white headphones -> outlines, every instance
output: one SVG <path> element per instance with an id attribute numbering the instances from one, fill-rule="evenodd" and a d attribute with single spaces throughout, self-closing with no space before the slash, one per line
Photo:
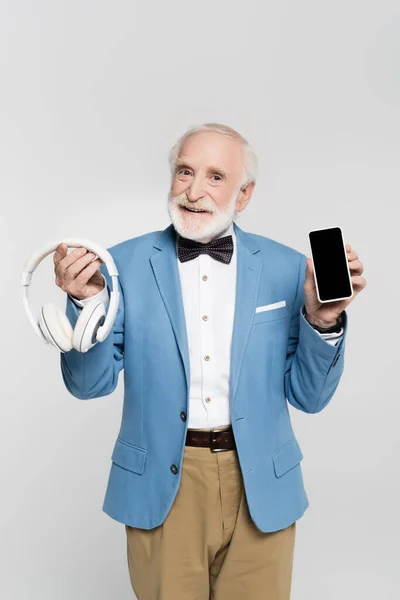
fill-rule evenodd
<path id="1" fill-rule="evenodd" d="M 73 329 L 68 318 L 58 306 L 52 303 L 48 303 L 41 307 L 38 320 L 34 318 L 28 299 L 28 292 L 33 273 L 42 260 L 48 255 L 55 251 L 60 242 L 56 243 L 50 243 L 30 256 L 25 264 L 22 276 L 22 284 L 24 291 L 23 302 L 29 321 L 40 338 L 62 352 L 68 352 L 73 348 L 80 352 L 86 352 L 98 342 L 104 341 L 109 334 L 111 330 L 117 314 L 119 304 L 118 273 L 115 263 L 109 252 L 89 240 L 75 238 L 62 241 L 70 248 L 84 247 L 94 253 L 103 261 L 112 280 L 112 288 L 108 310 L 106 315 L 106 304 L 95 299 L 86 303 Z"/>

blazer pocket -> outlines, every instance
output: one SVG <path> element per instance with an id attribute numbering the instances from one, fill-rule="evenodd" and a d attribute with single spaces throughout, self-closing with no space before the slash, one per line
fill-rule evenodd
<path id="1" fill-rule="evenodd" d="M 264 307 L 256 307 L 259 309 L 265 309 L 254 313 L 253 324 L 287 318 L 289 315 L 289 310 L 287 305 L 279 306 L 275 308 L 267 309 Z"/>
<path id="2" fill-rule="evenodd" d="M 115 444 L 111 459 L 114 463 L 123 468 L 141 475 L 144 471 L 147 455 L 147 450 L 131 445 L 118 437 Z"/>
<path id="3" fill-rule="evenodd" d="M 303 458 L 303 455 L 299 445 L 295 437 L 293 437 L 292 440 L 272 455 L 272 459 L 276 477 L 280 477 L 293 468 L 298 465 Z"/>

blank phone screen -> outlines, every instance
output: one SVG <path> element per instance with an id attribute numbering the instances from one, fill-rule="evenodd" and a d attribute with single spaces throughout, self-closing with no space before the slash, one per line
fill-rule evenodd
<path id="1" fill-rule="evenodd" d="M 341 229 L 337 227 L 309 232 L 309 236 L 316 280 L 320 297 L 323 301 L 334 300 L 339 298 L 350 297 L 352 294 L 351 284 L 347 267 L 347 257 L 344 247 Z"/>

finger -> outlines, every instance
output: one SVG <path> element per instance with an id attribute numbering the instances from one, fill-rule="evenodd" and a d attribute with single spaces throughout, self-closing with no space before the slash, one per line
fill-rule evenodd
<path id="1" fill-rule="evenodd" d="M 348 261 L 349 261 L 353 260 L 358 259 L 358 254 L 354 251 L 352 251 L 347 253 L 347 257 Z"/>
<path id="2" fill-rule="evenodd" d="M 80 272 L 88 266 L 94 259 L 95 255 L 91 252 L 88 252 L 80 258 L 78 258 L 68 266 L 63 275 L 66 285 L 68 285 L 78 276 Z"/>
<path id="3" fill-rule="evenodd" d="M 349 268 L 351 272 L 356 275 L 360 275 L 363 273 L 364 269 L 364 267 L 360 260 L 355 260 L 350 262 L 349 263 Z"/>
<path id="4" fill-rule="evenodd" d="M 57 265 L 60 261 L 62 259 L 66 256 L 68 250 L 68 246 L 64 243 L 60 243 L 57 247 L 55 252 L 53 256 L 53 259 L 54 265 Z"/>
<path id="5" fill-rule="evenodd" d="M 366 287 L 367 283 L 367 279 L 361 276 L 352 276 L 351 279 L 353 287 L 358 289 L 359 290 L 360 290 Z"/>
<path id="6" fill-rule="evenodd" d="M 347 252 L 351 252 L 351 248 L 350 244 L 347 244 L 346 242 L 345 247 L 346 245 L 346 250 Z"/>
<path id="7" fill-rule="evenodd" d="M 100 259 L 96 259 L 88 264 L 77 276 L 75 280 L 75 283 L 78 288 L 84 287 L 90 279 L 102 265 L 102 261 Z"/>
<path id="8" fill-rule="evenodd" d="M 81 247 L 80 252 L 72 252 L 61 260 L 55 267 L 56 281 L 57 285 L 68 285 L 74 278 L 74 270 L 70 268 L 79 260 L 84 260 L 88 253 L 86 249 L 82 248 Z M 93 254 L 91 258 L 90 255 L 85 264 L 80 263 L 75 271 L 75 275 L 79 273 L 79 271 L 93 258 Z M 78 254 L 84 254 L 80 259 L 75 258 L 80 255 Z M 76 260 L 71 259 L 71 254 Z"/>
<path id="9" fill-rule="evenodd" d="M 57 277 L 64 278 L 66 271 L 78 258 L 86 255 L 88 251 L 85 247 L 80 247 L 75 249 L 71 253 L 67 254 L 60 260 L 56 266 L 55 270 Z"/>

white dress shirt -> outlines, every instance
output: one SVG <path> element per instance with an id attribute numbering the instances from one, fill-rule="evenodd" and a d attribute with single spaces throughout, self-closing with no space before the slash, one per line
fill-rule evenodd
<path id="1" fill-rule="evenodd" d="M 230 354 L 236 292 L 236 264 L 237 258 L 235 233 L 232 223 L 229 228 L 217 237 L 232 235 L 234 247 L 232 258 L 229 264 L 222 263 L 203 253 L 194 259 L 181 263 L 177 257 L 186 323 L 190 360 L 189 428 L 200 429 L 208 429 L 225 426 L 231 424 L 229 398 Z M 102 291 L 90 298 L 81 301 L 71 297 L 75 304 L 81 307 L 94 298 L 105 303 L 110 299 L 106 284 Z M 343 328 L 339 333 L 327 334 L 318 333 L 328 343 L 336 345 L 343 334 Z"/>

